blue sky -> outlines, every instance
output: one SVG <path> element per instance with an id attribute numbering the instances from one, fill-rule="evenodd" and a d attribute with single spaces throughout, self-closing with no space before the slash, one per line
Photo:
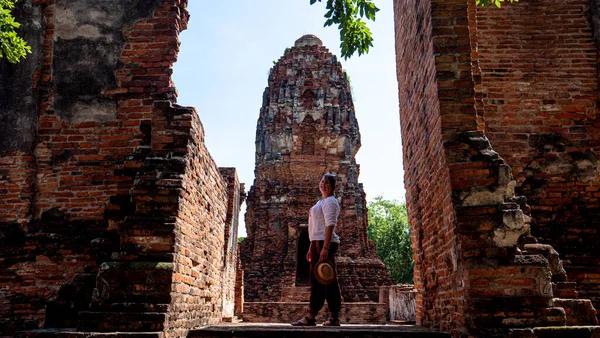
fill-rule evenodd
<path id="1" fill-rule="evenodd" d="M 295 40 L 305 34 L 316 34 L 332 52 L 339 56 L 339 33 L 335 27 L 323 27 L 324 2 L 309 6 L 309 0 L 232 0 L 204 1 L 192 0 L 188 7 L 191 17 L 188 29 L 181 34 L 181 49 L 178 62 L 174 66 L 174 81 L 179 93 L 178 104 L 196 107 L 205 130 L 206 146 L 219 167 L 237 167 L 239 177 L 248 191 L 254 179 L 255 130 L 269 70 L 287 47 L 293 46 Z M 392 1 L 376 0 L 376 4 L 381 10 L 377 15 L 377 21 L 369 23 L 375 40 L 369 54 L 340 61 L 350 76 L 356 113 L 362 138 L 362 146 L 356 158 L 361 170 L 359 181 L 363 183 L 369 201 L 381 194 L 384 198 L 405 201 L 402 166 L 397 83 L 396 79 Z M 245 237 L 245 228 L 241 226 L 240 235 Z"/>

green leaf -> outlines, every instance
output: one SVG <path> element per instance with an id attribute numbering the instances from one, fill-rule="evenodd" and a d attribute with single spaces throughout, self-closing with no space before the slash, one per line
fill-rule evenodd
<path id="1" fill-rule="evenodd" d="M 369 47 L 373 46 L 373 40 L 372 35 L 365 22 L 359 18 L 365 17 L 369 20 L 375 21 L 375 13 L 379 10 L 371 0 L 327 0 L 324 27 L 330 26 L 337 24 L 340 35 L 340 40 L 341 56 L 347 59 L 357 52 L 361 55 L 369 52 Z M 315 0 L 311 0 L 311 5 L 317 2 Z"/>
<path id="2" fill-rule="evenodd" d="M 0 0 L 0 60 L 5 59 L 11 63 L 16 63 L 25 58 L 28 53 L 31 53 L 31 49 L 23 39 L 17 35 L 15 30 L 21 26 L 18 22 L 15 21 L 11 13 L 11 9 L 13 9 L 16 1 L 12 0 Z"/>

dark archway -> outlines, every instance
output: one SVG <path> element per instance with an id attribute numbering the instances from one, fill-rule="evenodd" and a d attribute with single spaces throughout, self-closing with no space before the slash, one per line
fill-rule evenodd
<path id="1" fill-rule="evenodd" d="M 310 284 L 310 273 L 309 275 L 310 265 L 306 258 L 306 254 L 309 249 L 310 243 L 307 230 L 302 230 L 298 239 L 297 248 L 296 282 L 296 286 L 305 285 Z"/>
<path id="2" fill-rule="evenodd" d="M 303 137 L 302 146 L 302 154 L 305 155 L 314 155 L 315 149 L 315 143 L 314 136 L 312 135 L 306 135 Z"/>

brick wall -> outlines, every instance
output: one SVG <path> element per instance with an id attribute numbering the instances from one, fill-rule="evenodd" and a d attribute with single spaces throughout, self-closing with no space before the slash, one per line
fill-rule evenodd
<path id="1" fill-rule="evenodd" d="M 85 11 L 101 5 L 82 1 L 70 2 L 68 6 L 61 0 L 43 1 L 27 2 L 23 6 L 42 13 L 45 31 L 39 33 L 43 38 L 40 46 L 34 45 L 34 55 L 42 54 L 26 78 L 31 78 L 33 83 L 14 99 L 35 99 L 38 106 L 30 107 L 29 115 L 33 110 L 37 122 L 33 128 L 38 137 L 29 150 L 35 153 L 35 179 L 27 179 L 27 187 L 23 187 L 24 177 L 29 171 L 19 171 L 16 176 L 3 175 L 14 187 L 6 186 L 13 195 L 6 196 L 8 202 L 21 204 L 10 208 L 13 213 L 23 209 L 35 197 L 32 217 L 39 218 L 43 212 L 58 207 L 71 219 L 102 219 L 107 207 L 111 212 L 120 209 L 120 196 L 126 195 L 132 184 L 130 172 L 134 164 L 126 156 L 143 151 L 153 100 L 174 98 L 174 90 L 170 81 L 171 66 L 177 57 L 172 53 L 178 49 L 177 32 L 185 26 L 179 22 L 179 12 L 167 5 L 154 12 L 161 4 L 159 0 L 137 5 L 132 2 L 110 1 L 97 10 L 115 19 L 100 22 L 85 15 Z M 21 211 L 21 215 L 5 213 L 3 219 L 8 222 L 25 217 Z M 9 170 L 13 155 L 4 153 L 3 160 Z M 118 18 L 112 13 L 126 11 L 130 16 Z M 98 58 L 97 63 L 83 62 L 93 56 Z M 102 35 L 98 34 L 99 24 L 106 28 Z M 17 162 L 28 158 L 19 153 Z M 22 75 L 15 71 L 9 80 Z M 13 196 L 17 189 L 23 192 L 21 196 Z"/>
<path id="2" fill-rule="evenodd" d="M 477 44 L 478 32 L 468 27 L 474 18 L 474 1 L 457 0 L 440 2 L 400 1 L 395 2 L 397 60 L 407 200 L 410 221 L 413 228 L 413 247 L 415 259 L 415 286 L 419 293 L 417 297 L 417 322 L 422 325 L 439 328 L 457 335 L 468 333 L 478 336 L 501 332 L 511 326 L 546 325 L 556 318 L 559 325 L 565 322 L 564 315 L 552 317 L 551 269 L 544 257 L 522 256 L 515 250 L 519 239 L 528 235 L 529 225 L 528 209 L 523 200 L 514 194 L 514 183 L 509 166 L 492 148 L 482 129 L 480 83 L 477 53 L 471 50 Z"/>
<path id="3" fill-rule="evenodd" d="M 235 290 L 234 311 L 234 315 L 239 316 L 244 310 L 244 282 L 243 284 L 244 276 L 244 271 L 242 266 L 241 251 L 241 246 L 238 246 L 236 253 L 237 258 L 236 263 L 236 269 Z"/>
<path id="4" fill-rule="evenodd" d="M 598 174 L 600 147 L 600 122 L 597 118 L 598 83 L 597 62 L 597 49 L 593 40 L 589 1 L 528 1 L 505 6 L 501 9 L 477 9 L 477 28 L 479 32 L 479 54 L 483 86 L 484 115 L 486 132 L 495 149 L 511 166 L 517 182 L 517 191 L 526 196 L 535 222 L 532 227 L 532 233 L 541 240 L 556 247 L 564 261 L 570 280 L 578 282 L 579 296 L 593 299 L 596 306 L 600 305 L 600 277 L 598 247 L 600 221 L 598 217 L 600 178 Z"/>
<path id="5" fill-rule="evenodd" d="M 34 193 L 33 184 L 36 180 L 35 169 L 35 158 L 32 153 L 36 142 L 37 118 L 40 104 L 39 95 L 40 68 L 44 55 L 43 48 L 46 30 L 45 13 L 43 6 L 31 1 L 20 1 L 13 12 L 21 23 L 19 33 L 28 43 L 32 49 L 32 53 L 24 60 L 17 64 L 12 64 L 5 62 L 0 62 L 0 132 L 3 136 L 0 140 L 0 199 L 5 207 L 0 217 L 0 222 L 11 222 L 24 223 L 29 220 Z"/>
<path id="6" fill-rule="evenodd" d="M 0 231 L 0 257 L 2 261 L 0 268 L 0 332 L 9 333 L 19 329 L 35 329 L 43 326 L 52 327 L 76 327 L 77 311 L 88 306 L 95 282 L 98 264 L 109 257 L 106 252 L 118 249 L 118 238 L 113 231 L 107 230 L 108 226 L 107 221 L 79 221 L 69 222 L 58 211 L 54 215 L 45 215 L 42 220 L 29 222 L 24 230 L 18 223 L 2 224 Z"/>
<path id="7" fill-rule="evenodd" d="M 37 164 L 37 191 L 34 218 L 53 206 L 63 210 L 67 217 L 75 219 L 101 219 L 111 199 L 118 201 L 120 196 L 127 195 L 132 185 L 131 168 L 132 162 L 127 159 L 146 145 L 144 122 L 150 119 L 153 100 L 173 97 L 170 87 L 170 68 L 175 59 L 168 51 L 177 47 L 177 14 L 168 7 L 164 8 L 158 0 L 142 5 L 113 1 L 98 9 L 109 17 L 115 11 L 123 10 L 131 14 L 126 18 L 111 20 L 101 36 L 92 29 L 83 29 L 90 26 L 97 28 L 100 23 L 86 16 L 84 12 L 97 5 L 77 0 L 68 4 L 58 0 L 56 4 L 49 2 L 46 9 L 48 22 L 47 39 L 45 46 L 46 55 L 42 71 L 41 85 L 42 97 L 38 131 L 39 139 L 35 149 Z M 93 55 L 101 55 L 95 63 L 84 63 Z M 158 68 L 143 64 L 152 60 L 160 62 Z M 118 203 L 108 207 L 112 212 L 121 208 Z M 148 69 L 140 70 L 142 66 L 150 68 L 153 74 L 148 74 Z M 170 36 L 166 34 L 170 26 L 173 31 Z M 73 63 L 82 65 L 73 69 Z M 153 44 L 154 39 L 163 40 Z"/>
<path id="8" fill-rule="evenodd" d="M 236 283 L 238 271 L 238 245 L 237 241 L 238 237 L 239 216 L 241 205 L 245 199 L 244 184 L 239 182 L 235 168 L 218 168 L 226 183 L 228 199 L 224 233 L 223 260 L 222 283 L 223 281 L 223 318 L 232 318 L 235 312 L 236 292 L 241 292 L 241 290 L 236 290 Z"/>
<path id="9" fill-rule="evenodd" d="M 232 190 L 233 198 L 228 198 L 227 184 L 204 144 L 204 134 L 196 112 L 192 110 L 191 114 L 193 126 L 190 136 L 186 158 L 186 174 L 184 178 L 180 198 L 177 222 L 175 226 L 175 252 L 173 284 L 171 292 L 171 302 L 167 327 L 167 337 L 181 337 L 187 335 L 187 331 L 192 328 L 220 322 L 223 315 L 224 297 L 231 297 L 233 286 L 223 274 L 227 269 L 223 259 L 224 231 L 228 205 L 227 200 L 233 200 L 239 197 L 239 185 Z M 239 212 L 232 208 L 236 219 Z"/>
<path id="10" fill-rule="evenodd" d="M 35 159 L 31 152 L 21 151 L 12 151 L 4 154 L 0 159 L 0 194 L 6 207 L 0 218 L 0 222 L 13 223 L 26 223 L 29 217 L 34 192 L 32 183 L 35 176 Z"/>
<path id="11" fill-rule="evenodd" d="M 222 286 L 224 231 L 229 197 L 221 174 L 204 145 L 204 132 L 194 109 L 175 106 L 175 91 L 171 81 L 172 65 L 176 60 L 179 44 L 177 36 L 187 25 L 186 0 L 116 1 L 82 1 L 22 1 L 18 14 L 27 22 L 43 22 L 26 29 L 28 34 L 37 36 L 33 59 L 13 68 L 3 64 L 2 91 L 2 130 L 21 136 L 0 144 L 0 194 L 3 204 L 1 232 L 0 328 L 3 332 L 40 327 L 77 327 L 82 330 L 107 331 L 164 331 L 167 336 L 182 336 L 191 328 L 220 321 L 223 304 Z M 19 79 L 17 96 L 3 96 L 14 78 Z M 16 124 L 9 118 L 21 113 L 24 117 Z M 236 219 L 239 205 L 233 205 L 231 216 Z M 88 15 L 92 9 L 104 14 L 96 17 Z"/>
<path id="12" fill-rule="evenodd" d="M 396 0 L 394 4 L 395 18 L 397 71 L 398 75 L 403 149 L 403 157 L 409 221 L 412 227 L 413 258 L 415 262 L 414 284 L 418 292 L 416 302 L 417 324 L 425 326 L 434 326 L 444 330 L 449 330 L 452 321 L 457 326 L 463 326 L 464 306 L 458 290 L 459 271 L 455 268 L 459 254 L 457 250 L 458 241 L 455 229 L 455 215 L 451 200 L 451 185 L 448 166 L 442 141 L 442 122 L 436 80 L 436 58 L 433 52 L 431 6 L 429 1 L 409 2 Z M 452 84 L 444 85 L 443 79 L 440 79 L 440 92 L 452 91 Z M 453 310 L 442 313 L 437 308 L 442 305 Z M 452 124 L 452 119 L 445 124 Z M 446 57 L 452 61 L 453 57 Z"/>

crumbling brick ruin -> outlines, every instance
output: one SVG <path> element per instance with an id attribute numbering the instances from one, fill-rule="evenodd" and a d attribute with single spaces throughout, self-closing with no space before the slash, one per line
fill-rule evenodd
<path id="1" fill-rule="evenodd" d="M 286 300 L 288 314 L 301 312 L 302 284 L 294 254 L 301 241 L 303 216 L 319 194 L 310 187 L 324 171 L 335 172 L 342 178 L 338 191 L 347 211 L 340 224 L 344 242 L 339 273 L 347 277 L 345 301 L 375 300 L 376 284 L 368 284 L 365 275 L 386 276 L 365 236 L 366 214 L 354 156 L 360 144 L 348 84 L 336 59 L 311 36 L 300 40 L 275 66 L 265 95 L 258 135 L 257 180 L 249 195 L 250 236 L 244 251 L 273 255 L 278 265 L 263 270 L 251 259 L 245 265 L 247 285 L 243 285 L 236 245 L 239 206 L 246 194 L 233 168 L 217 168 L 203 142 L 204 130 L 194 109 L 177 106 L 171 75 L 179 47 L 178 36 L 189 20 L 184 0 L 21 0 L 15 13 L 33 53 L 19 65 L 0 64 L 0 256 L 0 334 L 10 335 L 19 330 L 68 327 L 81 331 L 154 332 L 154 336 L 183 337 L 193 328 L 230 319 L 238 313 L 264 317 L 274 309 L 241 300 L 242 291 L 249 300 Z M 450 332 L 455 336 L 569 336 L 571 325 L 598 325 L 594 305 L 600 306 L 599 201 L 598 39 L 600 16 L 599 0 L 525 0 L 499 8 L 477 8 L 474 0 L 394 0 L 397 61 L 407 197 L 414 249 L 417 324 Z M 306 66 L 312 71 L 294 84 L 287 78 Z M 599 327 L 575 329 L 582 337 L 600 333 Z M 258 277 L 262 273 L 286 284 L 269 285 Z M 363 307 L 372 314 L 381 310 L 377 302 Z M 282 239 L 267 248 L 265 235 Z M 319 154 L 334 161 L 327 164 L 312 159 Z M 297 185 L 284 187 L 285 181 L 300 176 Z M 289 125 L 304 132 L 296 135 L 285 128 Z M 558 326 L 550 330 L 530 329 L 537 326 Z M 349 224 L 355 224 L 356 232 L 346 232 Z M 286 117 L 295 108 L 298 119 Z"/>
<path id="2" fill-rule="evenodd" d="M 527 1 L 506 5 L 502 9 L 475 7 L 475 0 L 413 1 L 395 0 L 396 44 L 407 200 L 413 233 L 417 298 L 417 323 L 460 334 L 489 336 L 495 333 L 506 334 L 507 328 L 558 325 L 597 324 L 596 312 L 587 299 L 574 299 L 579 295 L 593 300 L 598 306 L 598 244 L 599 126 L 596 102 L 598 98 L 597 49 L 592 38 L 593 22 L 588 1 Z"/>
<path id="3" fill-rule="evenodd" d="M 83 331 L 164 331 L 167 336 L 184 336 L 189 329 L 233 316 L 239 206 L 245 195 L 234 168 L 218 169 L 204 145 L 204 132 L 195 109 L 175 106 L 176 92 L 171 81 L 172 66 L 176 59 L 179 46 L 178 35 L 187 25 L 186 1 L 178 0 L 68 0 L 26 0 L 19 3 L 15 14 L 24 25 L 25 35 L 34 53 L 19 65 L 0 64 L 0 109 L 2 131 L 0 165 L 0 193 L 2 204 L 0 231 L 0 331 L 6 334 L 22 329 L 75 327 Z"/>
<path id="4" fill-rule="evenodd" d="M 384 265 L 378 257 L 374 244 L 367 239 L 367 214 L 365 196 L 362 184 L 358 183 L 359 167 L 354 158 L 361 145 L 359 129 L 354 110 L 349 81 L 336 57 L 327 50 L 316 36 L 306 35 L 296 41 L 271 69 L 257 126 L 255 181 L 249 192 L 247 202 L 246 225 L 248 236 L 243 243 L 243 254 L 245 298 L 249 302 L 274 302 L 308 300 L 298 298 L 299 290 L 309 288 L 309 268 L 305 256 L 309 246 L 308 231 L 308 211 L 321 196 L 317 185 L 324 173 L 337 174 L 336 196 L 342 205 L 337 229 L 341 242 L 337 261 L 338 276 L 344 302 L 379 302 L 379 286 L 391 284 Z M 365 321 L 375 314 L 361 314 L 356 313 L 353 321 Z M 287 321 L 302 315 L 306 305 L 297 313 L 292 313 L 290 318 L 282 317 Z M 253 305 L 246 302 L 245 307 Z"/>

